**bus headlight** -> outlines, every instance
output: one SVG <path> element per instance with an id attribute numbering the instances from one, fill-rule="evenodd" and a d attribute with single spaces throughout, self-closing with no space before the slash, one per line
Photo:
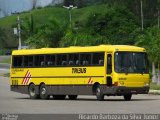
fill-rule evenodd
<path id="1" fill-rule="evenodd" d="M 149 83 L 144 83 L 144 86 L 149 86 Z"/>

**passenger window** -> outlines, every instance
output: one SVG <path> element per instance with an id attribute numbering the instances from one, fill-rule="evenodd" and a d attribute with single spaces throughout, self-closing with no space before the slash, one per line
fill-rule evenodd
<path id="1" fill-rule="evenodd" d="M 68 64 L 72 66 L 73 65 L 79 65 L 79 54 L 69 54 L 68 63 Z"/>
<path id="2" fill-rule="evenodd" d="M 91 54 L 83 53 L 85 54 L 80 54 L 80 65 L 91 65 Z"/>
<path id="3" fill-rule="evenodd" d="M 54 66 L 55 64 L 55 55 L 46 55 L 46 64 L 45 62 L 46 66 Z"/>
<path id="4" fill-rule="evenodd" d="M 24 67 L 32 67 L 33 65 L 33 56 L 24 56 Z"/>
<path id="5" fill-rule="evenodd" d="M 41 67 L 45 66 L 45 62 L 44 55 L 37 55 L 36 57 L 35 55 L 34 64 L 36 67 Z"/>
<path id="6" fill-rule="evenodd" d="M 95 65 L 104 65 L 104 53 L 93 53 L 92 64 Z"/>
<path id="7" fill-rule="evenodd" d="M 63 55 L 59 54 L 58 56 L 57 54 L 57 65 L 60 66 L 66 66 L 67 64 L 67 55 Z"/>

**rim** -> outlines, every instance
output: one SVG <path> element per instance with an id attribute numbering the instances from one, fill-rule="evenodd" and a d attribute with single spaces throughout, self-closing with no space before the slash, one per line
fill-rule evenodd
<path id="1" fill-rule="evenodd" d="M 45 95 L 46 93 L 46 88 L 43 87 L 41 91 L 42 95 Z"/>
<path id="2" fill-rule="evenodd" d="M 30 89 L 30 94 L 31 96 L 35 96 L 35 89 L 33 88 Z"/>
<path id="3" fill-rule="evenodd" d="M 101 93 L 100 92 L 100 88 L 97 88 L 96 91 L 97 94 Z"/>

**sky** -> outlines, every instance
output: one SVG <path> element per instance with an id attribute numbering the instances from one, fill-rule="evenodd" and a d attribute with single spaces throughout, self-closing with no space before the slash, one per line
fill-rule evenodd
<path id="1" fill-rule="evenodd" d="M 0 9 L 1 9 L 0 13 L 0 17 L 4 17 L 6 14 L 7 16 L 14 12 L 18 12 L 27 11 L 31 9 L 32 7 L 32 0 L 0 0 Z M 53 1 L 58 2 L 63 0 L 37 0 L 37 2 L 36 6 L 41 6 L 43 7 L 49 4 Z"/>

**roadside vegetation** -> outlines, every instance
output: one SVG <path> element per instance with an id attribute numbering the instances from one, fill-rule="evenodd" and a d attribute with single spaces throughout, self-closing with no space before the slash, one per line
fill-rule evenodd
<path id="1" fill-rule="evenodd" d="M 155 83 L 150 83 L 150 89 L 153 90 L 160 90 L 160 85 L 158 85 Z"/>
<path id="2" fill-rule="evenodd" d="M 3 64 L 10 64 L 11 59 L 10 56 L 0 56 L 0 63 Z"/>

